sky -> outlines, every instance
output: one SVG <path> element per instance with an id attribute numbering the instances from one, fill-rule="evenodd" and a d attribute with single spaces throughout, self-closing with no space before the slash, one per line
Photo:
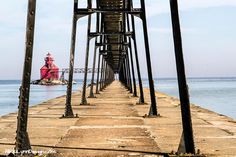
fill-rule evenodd
<path id="1" fill-rule="evenodd" d="M 236 56 L 236 19 L 236 0 L 178 0 L 179 5 L 184 55 L 187 77 L 236 77 L 236 64 L 235 60 Z M 54 55 L 55 63 L 61 68 L 67 68 L 69 64 L 70 39 L 72 23 L 73 0 L 37 0 L 35 39 L 33 59 L 32 79 L 39 79 L 39 69 L 44 65 L 44 58 L 48 51 Z M 8 0 L 1 2 L 0 8 L 0 52 L 1 56 L 0 69 L 0 79 L 21 79 L 24 59 L 26 18 L 27 8 L 27 0 Z M 146 0 L 146 4 L 148 27 L 151 54 L 152 68 L 154 77 L 176 77 L 176 71 L 172 30 L 169 4 L 169 0 Z M 75 67 L 84 68 L 87 19 L 86 17 L 78 21 Z M 140 19 L 136 18 L 136 25 L 139 54 L 142 76 L 147 76 L 146 62 L 142 27 Z M 94 41 L 92 41 L 90 49 L 90 61 L 89 66 L 91 67 L 92 58 Z M 81 8 L 85 5 L 86 0 L 79 0 Z M 82 74 L 76 74 L 74 78 L 82 78 Z M 135 0 L 135 7 L 139 7 L 139 1 Z"/>

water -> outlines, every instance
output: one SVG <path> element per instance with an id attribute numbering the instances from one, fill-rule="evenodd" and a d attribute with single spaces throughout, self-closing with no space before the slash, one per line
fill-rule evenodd
<path id="1" fill-rule="evenodd" d="M 4 115 L 8 113 L 15 112 L 17 111 L 18 103 L 19 91 L 20 83 L 22 83 L 18 80 L 0 80 L 0 115 Z M 30 106 L 35 105 L 39 103 L 56 97 L 61 96 L 66 94 L 66 87 L 68 87 L 64 85 L 54 86 L 47 86 L 31 85 L 30 100 Z M 76 80 L 77 84 L 73 86 L 73 91 L 75 91 L 82 88 L 82 81 L 80 80 Z"/>
<path id="2" fill-rule="evenodd" d="M 192 78 L 188 80 L 188 84 L 190 91 L 190 98 L 191 102 L 200 106 L 214 111 L 218 113 L 223 114 L 236 119 L 236 78 Z M 12 80 L 14 81 L 5 80 L 0 80 L 0 115 L 4 115 L 8 113 L 17 111 L 20 81 Z M 66 86 L 44 86 L 32 85 L 31 88 L 30 101 L 30 105 L 34 105 L 47 100 L 66 94 Z M 172 96 L 178 97 L 178 87 L 176 79 L 155 79 L 155 84 L 156 90 L 166 93 Z M 77 84 L 74 86 L 73 91 L 81 89 L 82 84 L 82 80 L 77 80 Z M 144 87 L 148 87 L 148 82 L 145 78 L 143 81 Z"/>
<path id="3" fill-rule="evenodd" d="M 236 78 L 191 78 L 186 82 L 188 82 L 190 98 L 191 103 L 195 104 L 202 107 L 216 112 L 233 118 L 236 119 Z M 175 97 L 179 98 L 177 79 L 155 79 L 155 89 Z M 148 81 L 144 79 L 144 86 L 148 88 Z"/>

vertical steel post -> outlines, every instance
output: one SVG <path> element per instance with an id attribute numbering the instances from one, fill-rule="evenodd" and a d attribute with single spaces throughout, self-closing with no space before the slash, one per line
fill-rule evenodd
<path id="1" fill-rule="evenodd" d="M 87 37 L 87 43 L 86 48 L 85 63 L 85 70 L 84 77 L 83 88 L 81 101 L 81 105 L 87 105 L 86 94 L 87 77 L 88 69 L 89 52 L 89 48 L 91 37 L 90 39 L 89 33 L 90 35 L 91 23 L 91 15 L 89 15 L 88 18 L 88 22 Z M 91 8 L 90 6 L 89 8 Z"/>
<path id="2" fill-rule="evenodd" d="M 106 67 L 107 67 L 106 70 L 106 75 L 105 88 L 107 87 L 109 80 L 108 81 L 109 77 L 109 73 L 110 75 L 109 70 L 109 66 L 107 62 Z"/>
<path id="3" fill-rule="evenodd" d="M 95 98 L 93 90 L 94 84 L 94 76 L 95 72 L 96 58 L 97 48 L 99 47 L 96 46 L 97 40 L 97 36 L 95 40 L 94 53 L 93 63 L 92 74 L 91 82 L 90 93 L 89 98 Z"/>
<path id="4" fill-rule="evenodd" d="M 91 36 L 90 38 L 91 26 L 91 15 L 88 15 L 88 20 L 87 35 L 86 53 L 85 58 L 85 71 L 84 76 L 83 87 L 81 101 L 80 105 L 87 105 L 88 103 L 87 104 L 86 93 L 87 80 L 88 66 L 89 54 L 90 46 L 89 48 L 90 44 Z M 87 1 L 87 5 L 88 9 L 91 9 L 92 7 L 92 2 L 93 1 L 89 0 Z"/>
<path id="5" fill-rule="evenodd" d="M 132 85 L 131 77 L 130 66 L 129 57 L 128 50 L 126 51 L 126 55 L 127 59 L 126 57 L 127 68 L 129 83 L 129 88 L 131 94 L 133 92 Z"/>
<path id="6" fill-rule="evenodd" d="M 129 82 L 127 75 L 126 61 L 125 57 L 124 59 L 123 66 L 124 77 L 125 83 L 126 88 L 129 88 L 129 83 L 128 80 Z"/>
<path id="7" fill-rule="evenodd" d="M 100 91 L 102 91 L 103 82 L 103 78 L 104 74 L 103 76 L 104 72 L 104 56 L 101 55 L 102 59 L 101 73 L 100 80 Z"/>
<path id="8" fill-rule="evenodd" d="M 104 69 L 104 76 L 102 89 L 104 89 L 106 85 L 107 71 L 107 64 L 105 60 Z"/>
<path id="9" fill-rule="evenodd" d="M 193 133 L 191 116 L 190 105 L 189 97 L 188 88 L 186 80 L 185 70 L 183 54 L 182 45 L 181 31 L 180 26 L 178 10 L 178 5 L 177 0 L 170 0 L 171 14 L 172 20 L 173 34 L 175 49 L 176 64 L 177 70 L 178 79 L 179 93 L 181 105 L 182 120 L 184 139 L 186 152 L 189 153 L 195 154 L 194 140 Z"/>
<path id="10" fill-rule="evenodd" d="M 98 49 L 97 42 L 97 36 L 95 40 L 94 55 L 93 63 L 92 76 L 91 81 L 90 94 L 89 98 L 95 98 L 93 90 L 94 85 L 94 81 L 95 69 L 96 61 L 97 47 Z M 98 33 L 100 29 L 99 25 L 99 21 L 100 17 L 99 15 L 101 14 L 97 13 L 96 20 L 96 32 Z"/>
<path id="11" fill-rule="evenodd" d="M 131 20 L 133 32 L 132 38 L 133 38 L 134 49 L 135 55 L 136 65 L 138 77 L 139 85 L 140 94 L 139 103 L 142 104 L 144 103 L 144 97 L 143 88 L 140 69 L 139 63 L 138 52 L 137 48 L 136 33 L 135 24 L 134 17 L 135 16 L 131 15 Z"/>
<path id="12" fill-rule="evenodd" d="M 144 0 L 141 0 L 141 7 L 142 11 L 141 15 L 143 26 L 144 37 L 145 43 L 146 55 L 147 65 L 148 77 L 149 81 L 149 85 L 151 101 L 151 107 L 149 112 L 149 116 L 156 116 L 158 115 L 157 108 L 155 93 L 154 84 L 152 73 L 151 61 L 150 57 L 149 42 L 148 37 L 147 26 L 146 15 L 145 4 Z"/>
<path id="13" fill-rule="evenodd" d="M 32 63 L 33 52 L 34 36 L 35 23 L 36 5 L 36 0 L 29 0 L 28 2 L 28 6 L 27 25 L 26 32 L 25 53 L 25 57 L 23 75 L 22 80 L 22 84 L 20 89 L 20 93 L 18 110 L 17 125 L 15 149 L 17 153 L 25 150 L 30 150 L 31 148 L 30 141 L 28 135 L 27 129 L 28 117 L 29 100 L 30 86 L 31 77 Z"/>
<path id="14" fill-rule="evenodd" d="M 103 72 L 100 70 L 101 58 L 102 57 L 101 54 L 101 47 L 99 47 L 98 60 L 98 66 L 97 77 L 96 90 L 96 94 L 100 94 L 99 91 L 99 74 Z M 98 31 L 102 32 L 103 26 L 101 22 L 101 16 L 98 12 L 97 22 L 99 23 L 97 23 L 99 27 L 98 30 Z M 102 36 L 98 37 L 100 38 L 100 43 L 102 43 L 103 36 L 102 38 Z M 98 1 L 96 2 L 98 3 Z M 98 4 L 97 5 L 98 8 Z"/>
<path id="15" fill-rule="evenodd" d="M 107 79 L 107 62 L 105 60 L 105 64 L 104 75 L 104 81 L 102 89 L 104 89 L 106 87 Z"/>
<path id="16" fill-rule="evenodd" d="M 129 40 L 129 49 L 130 55 L 131 67 L 132 71 L 133 85 L 134 90 L 133 95 L 135 97 L 137 97 L 137 92 L 136 81 L 135 76 L 134 65 L 133 60 L 133 56 L 132 52 L 133 54 L 132 50 L 131 39 L 130 36 L 128 40 Z M 129 16 L 127 14 L 127 26 L 129 32 L 130 30 Z"/>
<path id="17" fill-rule="evenodd" d="M 123 83 L 127 89 L 127 81 L 126 77 L 125 64 L 125 63 L 123 59 L 122 67 L 122 71 Z"/>
<path id="18" fill-rule="evenodd" d="M 66 99 L 65 112 L 64 117 L 74 117 L 73 110 L 71 105 L 72 89 L 73 80 L 74 66 L 74 58 L 75 50 L 76 36 L 77 22 L 76 11 L 78 7 L 78 0 L 74 0 L 74 10 L 72 23 L 72 27 L 71 44 L 70 54 L 69 71 L 69 78 L 67 88 L 67 94 Z"/>
<path id="19" fill-rule="evenodd" d="M 112 69 L 110 65 L 109 70 L 109 85 L 112 81 Z"/>
<path id="20" fill-rule="evenodd" d="M 105 85 L 105 81 L 106 75 L 105 76 L 106 72 L 106 62 L 104 58 L 104 60 L 103 73 L 102 86 L 102 90 L 103 90 Z"/>
<path id="21" fill-rule="evenodd" d="M 98 72 L 97 70 L 97 76 L 96 89 L 96 94 L 99 94 L 99 81 L 100 67 L 100 62 L 101 58 L 100 51 L 99 49 L 98 63 L 98 70 L 97 68 Z"/>
<path id="22" fill-rule="evenodd" d="M 105 85 L 105 81 L 106 75 L 105 76 L 106 70 L 106 63 L 104 58 L 103 70 L 103 74 L 102 83 L 102 87 L 101 87 L 103 91 Z"/>
<path id="23" fill-rule="evenodd" d="M 119 82 L 120 80 L 123 84 L 122 73 L 122 67 L 119 71 L 119 76 L 118 74 L 119 78 Z"/>
<path id="24" fill-rule="evenodd" d="M 114 79 L 113 80 L 114 76 L 113 70 L 110 66 L 110 73 L 109 80 L 109 84 L 111 84 L 112 83 Z"/>

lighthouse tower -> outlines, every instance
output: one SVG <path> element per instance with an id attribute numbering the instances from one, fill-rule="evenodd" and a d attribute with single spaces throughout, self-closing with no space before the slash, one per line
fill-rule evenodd
<path id="1" fill-rule="evenodd" d="M 45 58 L 45 65 L 40 69 L 41 79 L 42 80 L 46 80 L 50 81 L 54 80 L 58 80 L 59 76 L 59 69 L 54 63 L 53 64 L 54 60 L 51 54 L 49 53 L 48 53 Z"/>

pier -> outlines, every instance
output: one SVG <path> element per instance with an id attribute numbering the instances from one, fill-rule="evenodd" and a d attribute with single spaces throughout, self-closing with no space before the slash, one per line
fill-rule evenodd
<path id="1" fill-rule="evenodd" d="M 145 0 L 139 0 L 140 7 L 134 9 L 132 0 L 87 0 L 87 8 L 79 8 L 80 1 L 74 0 L 72 23 L 71 43 L 68 74 L 68 82 L 66 95 L 29 108 L 31 74 L 33 55 L 36 7 L 36 0 L 28 0 L 28 8 L 24 68 L 20 91 L 18 112 L 7 115 L 0 118 L 1 129 L 0 134 L 0 150 L 3 154 L 8 149 L 11 156 L 36 156 L 38 152 L 44 152 L 48 156 L 138 156 L 152 155 L 168 157 L 183 156 L 202 157 L 206 155 L 213 156 L 232 156 L 236 154 L 236 140 L 235 136 L 236 126 L 234 120 L 190 104 L 188 88 L 186 78 L 177 0 L 170 0 L 170 5 L 175 55 L 180 100 L 155 91 L 153 77 L 147 24 Z M 81 53 L 85 53 L 84 77 L 82 91 L 72 93 L 73 80 L 75 68 L 74 58 Z M 141 20 L 143 37 L 144 37 L 145 59 L 147 74 L 142 74 L 140 70 L 139 53 L 137 46 L 135 20 Z M 77 42 L 77 26 L 79 19 L 88 17 L 86 51 L 75 53 Z M 90 86 L 88 87 L 89 58 L 92 43 L 94 45 Z M 143 88 L 142 79 L 146 75 L 148 79 L 148 88 Z M 96 26 L 95 30 L 91 29 L 92 23 Z"/>
<path id="2" fill-rule="evenodd" d="M 133 96 L 119 81 L 115 81 L 102 92 L 96 95 L 97 99 L 91 98 L 87 100 L 90 105 L 79 105 L 78 101 L 81 97 L 81 92 L 74 93 L 72 97 L 72 105 L 74 112 L 80 116 L 76 118 L 60 118 L 64 113 L 65 101 L 66 97 L 64 96 L 47 101 L 29 108 L 29 117 L 28 132 L 33 151 L 54 152 L 58 152 L 49 156 L 115 156 L 122 155 L 131 156 L 154 155 L 164 156 L 164 154 L 169 153 L 178 149 L 182 130 L 181 118 L 179 100 L 162 93 L 156 92 L 159 107 L 160 117 L 156 118 L 148 118 L 146 114 L 149 109 L 148 100 L 146 105 L 137 104 L 138 98 Z M 208 156 L 234 156 L 236 152 L 236 122 L 232 119 L 191 104 L 193 122 L 193 126 L 196 148 L 200 149 L 202 153 Z M 4 154 L 6 150 L 13 150 L 14 148 L 17 113 L 12 113 L 0 118 L 0 153 Z M 144 94 L 148 96 L 148 89 L 144 89 Z"/>

